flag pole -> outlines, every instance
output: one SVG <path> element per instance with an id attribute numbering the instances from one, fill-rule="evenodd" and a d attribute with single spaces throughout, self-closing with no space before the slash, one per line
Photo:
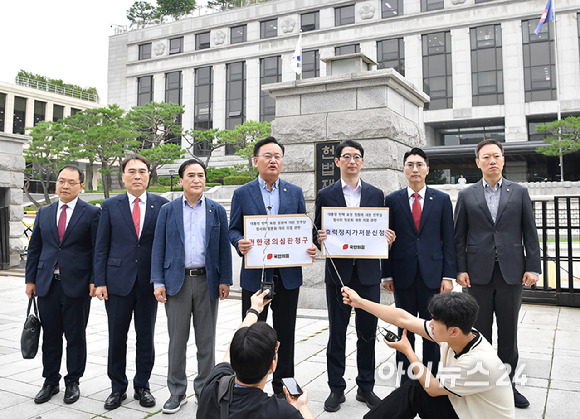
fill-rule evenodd
<path id="1" fill-rule="evenodd" d="M 557 118 L 560 122 L 562 118 L 561 113 L 560 90 L 559 70 L 558 62 L 559 58 L 558 53 L 557 30 L 557 16 L 555 6 L 555 0 L 552 0 L 552 4 L 551 4 L 553 16 L 554 41 L 555 57 L 555 63 L 554 74 L 556 82 L 557 108 Z M 561 182 L 564 180 L 563 155 L 560 151 L 559 158 Z M 559 129 L 559 134 L 561 134 L 561 126 Z"/>

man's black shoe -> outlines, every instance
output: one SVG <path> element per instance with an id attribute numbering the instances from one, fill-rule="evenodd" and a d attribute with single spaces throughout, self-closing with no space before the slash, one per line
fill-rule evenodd
<path id="1" fill-rule="evenodd" d="M 521 394 L 514 386 L 513 389 L 514 398 L 515 406 L 516 407 L 521 409 L 529 407 L 530 404 L 526 397 Z"/>
<path id="2" fill-rule="evenodd" d="M 121 393 L 119 392 L 112 392 L 105 401 L 104 408 L 108 410 L 112 410 L 117 408 L 121 406 L 121 402 L 127 398 L 126 392 Z"/>
<path id="3" fill-rule="evenodd" d="M 75 402 L 79 399 L 80 395 L 80 391 L 78 383 L 74 382 L 66 383 L 66 387 L 63 401 L 64 401 L 65 404 L 71 404 Z"/>
<path id="4" fill-rule="evenodd" d="M 134 397 L 135 399 L 140 401 L 140 405 L 143 407 L 151 407 L 155 406 L 156 402 L 155 397 L 151 394 L 150 389 L 149 389 L 142 387 L 135 387 L 135 392 Z"/>
<path id="5" fill-rule="evenodd" d="M 187 403 L 187 398 L 186 400 L 185 395 L 171 395 L 170 397 L 165 403 L 162 409 L 162 412 L 167 414 L 171 414 L 175 413 L 180 410 L 181 406 Z"/>
<path id="6" fill-rule="evenodd" d="M 340 392 L 342 393 L 331 392 L 329 396 L 326 400 L 324 404 L 324 410 L 330 412 L 335 412 L 339 410 L 341 406 L 340 405 L 340 404 L 345 402 L 346 400 L 344 393 Z"/>
<path id="7" fill-rule="evenodd" d="M 370 391 L 365 391 L 358 388 L 357 391 L 356 400 L 358 401 L 365 402 L 368 408 L 371 409 L 377 405 L 381 402 L 381 400 L 372 390 Z"/>
<path id="8" fill-rule="evenodd" d="M 50 400 L 52 396 L 58 393 L 59 392 L 59 388 L 58 384 L 56 385 L 44 384 L 42 388 L 35 397 L 34 402 L 37 404 L 41 404 L 46 402 Z"/>

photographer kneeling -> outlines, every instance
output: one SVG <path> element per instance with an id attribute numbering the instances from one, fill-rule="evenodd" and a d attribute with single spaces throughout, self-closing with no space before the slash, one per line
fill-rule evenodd
<path id="1" fill-rule="evenodd" d="M 408 381 L 384 399 L 364 417 L 369 418 L 387 418 L 391 419 L 414 418 L 418 413 L 421 418 L 515 418 L 512 387 L 505 367 L 490 344 L 473 326 L 477 317 L 479 308 L 474 298 L 468 294 L 454 292 L 434 295 L 427 306 L 433 320 L 425 320 L 414 316 L 403 310 L 362 299 L 356 292 L 347 287 L 343 287 L 343 302 L 355 308 L 360 308 L 387 322 L 404 329 L 403 335 L 399 342 L 387 342 L 388 346 L 399 351 L 408 357 L 416 379 Z M 410 345 L 406 335 L 407 330 L 437 343 L 441 351 L 441 362 L 437 378 L 422 364 Z"/>
<path id="2" fill-rule="evenodd" d="M 257 419 L 282 418 L 315 418 L 307 407 L 308 397 L 306 391 L 299 397 L 292 397 L 285 387 L 286 400 L 274 396 L 270 397 L 263 390 L 269 376 L 276 368 L 278 358 L 277 354 L 278 344 L 275 330 L 265 322 L 258 322 L 258 315 L 271 300 L 264 298 L 269 291 L 262 292 L 258 291 L 251 298 L 251 306 L 231 342 L 222 362 L 214 367 L 202 391 L 197 412 L 197 419 L 224 418 L 253 418 Z"/>

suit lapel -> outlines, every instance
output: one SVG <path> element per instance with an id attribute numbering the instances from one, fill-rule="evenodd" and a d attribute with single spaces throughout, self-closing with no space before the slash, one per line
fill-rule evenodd
<path id="1" fill-rule="evenodd" d="M 474 196 L 477 202 L 481 209 L 484 213 L 489 222 L 493 225 L 494 223 L 486 201 L 484 193 L 483 182 L 483 177 L 479 182 L 475 184 L 473 190 Z"/>
<path id="2" fill-rule="evenodd" d="M 510 187 L 511 183 L 505 179 L 503 179 L 501 187 L 500 200 L 499 202 L 497 215 L 496 219 L 496 223 L 498 222 L 503 212 L 511 198 L 512 194 L 512 190 Z"/>
<path id="3" fill-rule="evenodd" d="M 86 208 L 85 209 L 86 204 L 82 200 L 78 199 L 74 209 L 70 220 L 69 221 L 63 236 L 63 242 L 65 241 L 76 224 L 85 212 Z"/>
<path id="4" fill-rule="evenodd" d="M 342 184 L 340 180 L 339 180 L 332 185 L 332 194 L 336 202 L 338 207 L 347 207 L 346 202 L 342 188 Z M 361 196 L 361 204 L 362 202 L 362 194 Z"/>
<path id="5" fill-rule="evenodd" d="M 60 242 L 58 235 L 58 223 L 57 219 L 58 205 L 58 201 L 53 204 L 52 205 L 51 203 L 52 207 L 47 207 L 47 212 L 45 215 L 49 217 L 49 221 L 48 225 L 51 226 L 50 229 L 52 232 L 54 236 L 55 241 L 58 243 Z"/>
<path id="6" fill-rule="evenodd" d="M 413 232 L 417 232 L 409 203 L 409 198 L 407 188 L 405 188 L 400 191 L 398 202 L 402 208 L 402 212 L 404 213 L 407 220 L 412 229 Z"/>
<path id="7" fill-rule="evenodd" d="M 215 207 L 214 202 L 205 198 L 205 202 L 206 206 L 205 211 L 206 215 L 205 222 L 205 242 L 206 250 L 209 246 L 211 235 L 211 230 L 214 223 L 215 211 Z"/>
<path id="8" fill-rule="evenodd" d="M 252 198 L 254 202 L 260 213 L 259 215 L 265 215 L 267 214 L 265 205 L 264 204 L 262 195 L 260 190 L 260 186 L 258 180 L 256 179 L 250 183 L 249 187 L 249 191 Z"/>
<path id="9" fill-rule="evenodd" d="M 155 217 L 155 213 L 159 211 L 159 206 L 157 201 L 153 195 L 147 192 L 145 215 L 142 231 L 145 231 L 151 223 Z M 155 227 L 152 228 L 155 229 Z"/>
<path id="10" fill-rule="evenodd" d="M 288 183 L 279 178 L 279 185 L 278 183 L 279 191 L 279 208 L 278 213 L 280 214 L 284 214 L 288 213 L 288 209 L 290 206 L 289 199 L 289 194 L 287 184 Z"/>
<path id="11" fill-rule="evenodd" d="M 434 194 L 431 188 L 427 187 L 425 194 L 422 212 L 421 215 L 420 225 L 419 232 L 420 232 L 426 223 L 430 212 L 434 205 Z"/>
<path id="12" fill-rule="evenodd" d="M 174 207 L 174 219 L 182 244 L 186 243 L 185 242 L 184 235 L 184 225 L 183 214 L 184 200 L 183 196 L 175 200 L 171 205 L 175 206 Z"/>
<path id="13" fill-rule="evenodd" d="M 119 210 L 134 238 L 138 240 L 134 224 L 132 218 L 128 194 L 124 193 L 126 194 L 120 196 L 120 198 L 117 203 L 118 203 Z"/>

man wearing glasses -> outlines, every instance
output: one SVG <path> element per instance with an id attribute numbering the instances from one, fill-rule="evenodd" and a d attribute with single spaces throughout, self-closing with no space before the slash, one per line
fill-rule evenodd
<path id="1" fill-rule="evenodd" d="M 100 213 L 100 209 L 81 200 L 78 196 L 84 185 L 84 173 L 75 165 L 66 165 L 59 170 L 56 185 L 56 192 L 59 197 L 59 201 L 40 208 L 36 217 L 33 233 L 29 243 L 26 267 L 26 294 L 31 298 L 38 294 L 38 306 L 43 333 L 42 356 L 44 385 L 33 401 L 38 404 L 48 402 L 51 397 L 59 392 L 60 370 L 63 348 L 63 334 L 66 339 L 67 374 L 64 378 L 66 388 L 64 398 L 65 404 L 71 404 L 77 401 L 80 395 L 79 382 L 85 370 L 87 356 L 86 341 L 86 328 L 88 320 L 91 299 L 95 294 L 93 279 L 93 253 Z"/>
<path id="2" fill-rule="evenodd" d="M 453 210 L 449 195 L 426 186 L 426 178 L 429 172 L 429 160 L 421 148 L 413 148 L 404 154 L 404 173 L 408 181 L 408 186 L 387 196 L 384 205 L 389 208 L 390 224 L 397 234 L 397 240 L 393 245 L 388 259 L 384 261 L 383 268 L 383 288 L 394 292 L 396 306 L 403 309 L 413 315 L 426 319 L 431 318 L 428 308 L 428 301 L 434 294 L 450 292 L 453 287 L 452 281 L 456 276 L 456 268 L 453 221 Z M 440 357 L 438 344 L 423 338 L 423 362 L 436 375 Z M 401 385 L 409 379 L 409 360 L 404 354 L 398 351 L 396 355 L 397 365 L 402 365 Z M 414 333 L 408 333 L 409 342 L 414 348 Z"/>
<path id="3" fill-rule="evenodd" d="M 347 285 L 371 301 L 380 302 L 381 259 L 351 259 L 341 258 L 334 260 L 334 265 L 328 258 L 326 262 L 325 275 L 327 304 L 330 328 L 327 355 L 328 382 L 331 392 L 324 404 L 324 410 L 331 412 L 339 411 L 341 403 L 346 401 L 345 395 L 346 383 L 344 379 L 346 332 L 351 313 L 351 307 L 343 304 L 341 290 L 342 285 L 334 266 L 340 275 L 343 284 Z M 364 162 L 364 150 L 359 142 L 347 140 L 336 146 L 334 162 L 341 172 L 341 180 L 319 191 L 316 200 L 315 227 L 320 230 L 314 233 L 319 245 L 326 239 L 326 233 L 321 229 L 321 211 L 323 207 L 383 207 L 383 191 L 361 180 L 359 175 Z M 374 393 L 375 341 L 377 318 L 360 309 L 356 309 L 357 353 L 357 361 L 358 375 L 356 379 L 358 388 L 356 397 L 358 401 L 365 402 L 370 409 L 381 401 Z M 385 234 L 390 244 L 395 238 L 393 231 L 387 230 Z"/>
<path id="4" fill-rule="evenodd" d="M 109 410 L 118 408 L 127 397 L 126 392 L 128 383 L 126 374 L 127 336 L 133 313 L 136 336 L 136 373 L 133 379 L 134 396 L 144 408 L 155 406 L 155 397 L 150 393 L 149 380 L 155 359 L 154 348 L 154 331 L 157 309 L 157 303 L 150 280 L 151 274 L 151 257 L 153 241 L 157 218 L 162 205 L 169 201 L 165 198 L 145 192 L 149 185 L 150 165 L 147 159 L 140 155 L 134 155 L 122 160 L 121 167 L 123 172 L 122 179 L 128 192 L 103 201 L 102 215 L 98 230 L 94 263 L 96 294 L 98 298 L 105 301 L 108 319 L 109 342 L 107 371 L 112 383 L 112 391 L 106 400 L 104 407 Z"/>
<path id="5" fill-rule="evenodd" d="M 229 240 L 242 258 L 252 248 L 252 243 L 244 238 L 244 216 L 257 215 L 302 214 L 306 213 L 305 202 L 301 188 L 279 178 L 283 166 L 284 146 L 272 136 L 256 142 L 253 152 L 253 161 L 258 170 L 259 177 L 235 190 L 231 204 Z M 284 396 L 281 378 L 294 377 L 294 347 L 295 327 L 299 288 L 302 284 L 302 267 L 265 268 L 265 282 L 273 287 L 272 300 L 273 322 L 280 344 L 278 366 L 273 376 L 273 392 L 282 399 Z M 242 263 L 240 282 L 242 290 L 242 319 L 250 307 L 250 297 L 262 287 L 262 269 L 246 269 Z M 267 306 L 258 318 L 262 321 L 266 321 L 268 312 Z M 313 259 L 317 253 L 314 244 L 307 252 Z"/>

